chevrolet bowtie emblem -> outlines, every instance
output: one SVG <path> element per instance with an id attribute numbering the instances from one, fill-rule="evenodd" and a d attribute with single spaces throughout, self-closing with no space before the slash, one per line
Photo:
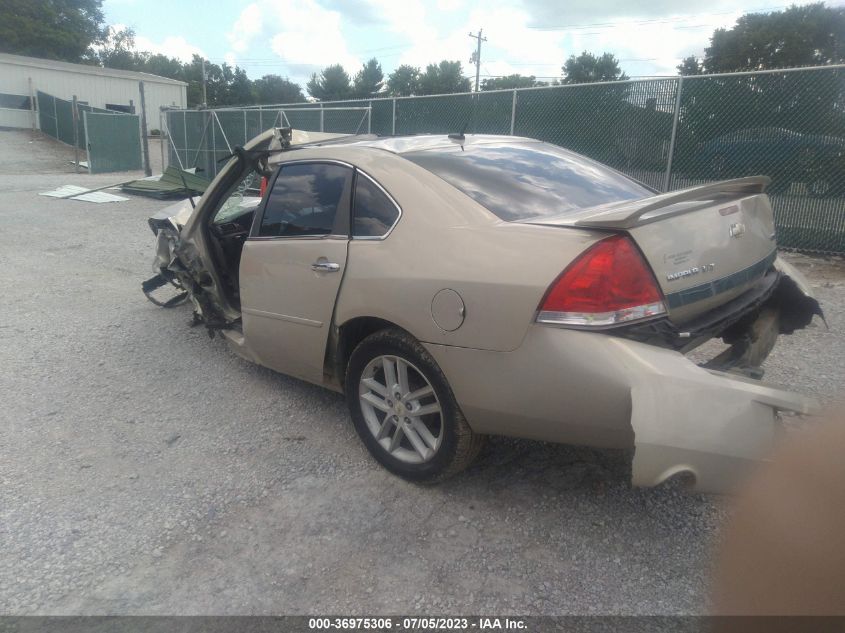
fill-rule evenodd
<path id="1" fill-rule="evenodd" d="M 746 229 L 745 225 L 742 223 L 733 223 L 730 227 L 729 233 L 731 238 L 740 238 L 745 233 Z"/>

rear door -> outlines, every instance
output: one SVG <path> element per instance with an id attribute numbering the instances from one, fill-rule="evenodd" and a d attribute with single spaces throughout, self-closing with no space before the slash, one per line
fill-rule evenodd
<path id="1" fill-rule="evenodd" d="M 240 286 L 244 337 L 247 345 L 262 364 L 278 371 L 317 383 L 323 383 L 323 363 L 334 306 L 346 264 L 349 235 L 350 204 L 353 170 L 349 165 L 333 162 L 309 161 L 283 164 L 255 220 L 251 234 L 244 247 L 240 265 Z"/>

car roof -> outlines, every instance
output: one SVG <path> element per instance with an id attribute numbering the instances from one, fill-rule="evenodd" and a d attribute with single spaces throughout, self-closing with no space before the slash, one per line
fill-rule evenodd
<path id="1" fill-rule="evenodd" d="M 510 144 L 541 143 L 541 141 L 524 137 L 500 135 L 474 134 L 467 134 L 463 136 L 432 135 L 415 135 L 384 137 L 370 136 L 372 135 L 353 136 L 322 142 L 312 143 L 300 146 L 302 149 L 329 146 L 357 147 L 378 149 L 400 155 L 405 153 L 458 146 L 473 146 L 493 144 Z"/>

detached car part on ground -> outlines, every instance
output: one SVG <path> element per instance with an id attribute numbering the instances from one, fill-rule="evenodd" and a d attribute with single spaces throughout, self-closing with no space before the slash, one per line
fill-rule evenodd
<path id="1" fill-rule="evenodd" d="M 187 202 L 164 210 L 149 220 L 158 240 L 153 285 L 169 281 L 188 294 L 197 320 L 224 336 L 240 356 L 273 369 L 345 393 L 355 427 L 371 454 L 390 471 L 412 480 L 433 482 L 466 467 L 479 451 L 484 435 L 499 434 L 581 445 L 633 449 L 633 484 L 649 486 L 686 472 L 700 491 L 726 491 L 753 462 L 765 456 L 778 432 L 780 412 L 808 413 L 814 405 L 804 397 L 762 384 L 760 366 L 779 336 L 804 327 L 822 311 L 799 273 L 777 257 L 773 219 L 763 177 L 733 180 L 662 194 L 582 156 L 532 139 L 492 136 L 351 137 L 331 140 L 325 135 L 276 128 L 238 149 L 193 209 Z M 701 367 L 683 355 L 712 338 L 721 338 L 731 347 Z"/>

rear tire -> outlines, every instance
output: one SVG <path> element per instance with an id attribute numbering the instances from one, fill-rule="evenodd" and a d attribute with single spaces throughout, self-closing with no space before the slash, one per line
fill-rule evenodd
<path id="1" fill-rule="evenodd" d="M 461 412 L 445 377 L 431 355 L 411 336 L 399 330 L 390 329 L 377 332 L 364 339 L 352 352 L 346 372 L 345 387 L 347 402 L 356 431 L 373 457 L 389 471 L 407 480 L 423 483 L 434 483 L 445 479 L 463 470 L 476 458 L 484 443 L 484 436 L 473 433 Z"/>

